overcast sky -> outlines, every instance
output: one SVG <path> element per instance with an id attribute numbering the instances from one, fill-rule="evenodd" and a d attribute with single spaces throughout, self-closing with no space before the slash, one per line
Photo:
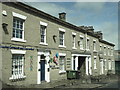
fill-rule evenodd
<path id="1" fill-rule="evenodd" d="M 118 0 L 114 0 L 114 2 L 105 2 L 105 1 L 108 1 L 108 0 L 101 0 L 102 2 L 93 2 L 92 0 L 91 2 L 80 2 L 78 0 L 72 0 L 72 2 L 67 0 L 66 2 L 63 2 L 62 1 L 60 2 L 60 0 L 58 0 L 59 2 L 56 2 L 54 1 L 54 2 L 48 2 L 47 0 L 46 2 L 41 2 L 39 0 L 32 0 L 32 2 L 30 2 L 31 0 L 27 0 L 27 2 L 25 0 L 22 0 L 22 1 L 25 1 L 28 5 L 30 5 L 42 11 L 46 12 L 47 13 L 53 16 L 58 17 L 58 13 L 60 13 L 60 12 L 66 12 L 66 18 L 68 19 L 66 21 L 73 24 L 77 26 L 82 26 L 83 24 L 84 26 L 93 26 L 94 27 L 95 31 L 99 31 L 99 30 L 103 32 L 103 38 L 104 38 L 104 40 L 108 41 L 115 44 L 116 46 L 115 46 L 115 49 L 118 49 L 118 2 L 117 2 Z M 113 0 L 109 0 L 109 1 L 113 1 Z M 88 0 L 85 0 L 88 1 Z"/>

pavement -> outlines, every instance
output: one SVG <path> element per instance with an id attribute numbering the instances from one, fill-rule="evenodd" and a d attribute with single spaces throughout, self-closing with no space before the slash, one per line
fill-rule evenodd
<path id="1" fill-rule="evenodd" d="M 50 88 L 55 88 L 60 89 L 71 88 L 75 89 L 76 88 L 82 88 L 91 89 L 91 90 L 104 87 L 111 83 L 113 83 L 119 80 L 119 77 L 116 75 L 111 75 L 113 76 L 109 76 L 105 79 L 103 79 L 100 81 L 91 82 L 91 80 L 89 79 L 85 80 L 87 79 L 80 80 L 82 79 L 78 79 L 66 80 L 66 79 L 58 81 L 52 81 L 49 83 L 43 82 L 39 85 L 33 85 L 23 86 L 25 85 L 17 86 L 13 86 L 5 85 L 5 88 L 34 88 L 32 89 L 37 88 L 41 88 L 42 90 L 46 90 Z"/>

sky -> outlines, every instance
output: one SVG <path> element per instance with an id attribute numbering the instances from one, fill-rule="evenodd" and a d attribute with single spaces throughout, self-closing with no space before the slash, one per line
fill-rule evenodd
<path id="1" fill-rule="evenodd" d="M 95 1 L 97 2 L 92 1 L 84 0 L 84 2 L 81 0 L 82 1 L 74 0 L 70 1 L 66 0 L 63 1 L 65 2 L 58 0 L 57 2 L 50 0 L 45 2 L 38 0 L 21 0 L 25 3 L 36 8 L 49 14 L 53 16 L 58 17 L 58 13 L 65 12 L 66 14 L 66 21 L 77 26 L 93 26 L 95 30 L 93 31 L 102 31 L 103 33 L 103 39 L 114 44 L 115 44 L 115 49 L 118 49 L 118 0 L 114 0 L 114 2 L 111 0 L 107 1 L 109 0 L 101 0 L 100 2 L 97 0 Z M 52 2 L 49 2 L 50 1 Z"/>

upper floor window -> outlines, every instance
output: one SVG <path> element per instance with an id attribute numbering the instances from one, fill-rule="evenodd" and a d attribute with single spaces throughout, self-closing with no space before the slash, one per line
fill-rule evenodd
<path id="1" fill-rule="evenodd" d="M 65 37 L 64 39 L 65 30 L 60 28 L 59 29 L 59 47 L 65 47 Z"/>
<path id="2" fill-rule="evenodd" d="M 94 39 L 93 44 L 93 50 L 96 51 L 96 41 Z"/>
<path id="3" fill-rule="evenodd" d="M 98 58 L 94 57 L 94 69 L 97 69 L 97 59 Z"/>
<path id="4" fill-rule="evenodd" d="M 24 40 L 24 24 L 25 20 L 27 17 L 17 13 L 13 12 L 12 11 L 13 17 L 13 28 L 12 39 L 11 40 L 15 41 L 26 42 L 26 40 Z"/>
<path id="5" fill-rule="evenodd" d="M 111 47 L 111 56 L 113 56 L 113 49 Z"/>
<path id="6" fill-rule="evenodd" d="M 73 33 L 72 31 L 72 41 L 73 39 L 72 43 L 73 47 L 71 48 L 76 49 L 75 45 L 75 41 L 76 33 Z"/>
<path id="7" fill-rule="evenodd" d="M 108 46 L 108 55 L 110 55 L 110 48 Z"/>
<path id="8" fill-rule="evenodd" d="M 14 16 L 13 21 L 13 37 L 15 38 L 24 39 L 23 36 L 24 38 L 23 34 L 24 36 L 24 31 L 23 27 L 25 27 L 23 25 L 24 21 L 22 19 L 16 18 Z"/>
<path id="9" fill-rule="evenodd" d="M 110 71 L 111 69 L 111 60 L 107 60 L 110 62 L 108 62 L 109 68 Z"/>
<path id="10" fill-rule="evenodd" d="M 80 44 L 80 49 L 83 50 L 84 48 L 83 43 L 84 45 L 83 41 L 84 43 L 83 39 L 84 41 L 84 37 L 80 35 L 80 41 L 79 46 Z"/>
<path id="11" fill-rule="evenodd" d="M 91 49 L 90 48 L 90 41 L 87 37 L 87 50 Z"/>
<path id="12" fill-rule="evenodd" d="M 40 28 L 41 26 L 40 31 L 41 41 L 42 43 L 46 43 L 46 26 L 41 25 Z"/>
<path id="13" fill-rule="evenodd" d="M 64 32 L 59 31 L 59 44 L 63 46 L 64 46 Z"/>
<path id="14" fill-rule="evenodd" d="M 106 55 L 106 46 L 104 46 L 104 55 Z"/>
<path id="15" fill-rule="evenodd" d="M 104 63 L 105 70 L 107 70 L 107 60 L 105 58 Z"/>
<path id="16" fill-rule="evenodd" d="M 47 30 L 46 32 L 47 28 L 47 23 L 41 22 L 40 20 L 40 44 L 44 45 L 48 45 L 46 42 L 46 34 Z"/>
<path id="17" fill-rule="evenodd" d="M 102 45 L 100 45 L 100 51 L 102 51 Z"/>

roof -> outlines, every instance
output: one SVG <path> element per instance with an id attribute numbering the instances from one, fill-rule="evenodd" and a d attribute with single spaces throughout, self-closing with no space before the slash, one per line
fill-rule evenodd
<path id="1" fill-rule="evenodd" d="M 114 44 L 101 39 L 99 39 L 100 42 L 111 45 L 112 46 L 116 46 Z"/>
<path id="2" fill-rule="evenodd" d="M 28 5 L 21 2 L 3 2 L 1 3 L 9 5 L 12 4 L 16 4 L 14 5 L 22 7 L 29 11 L 32 11 L 33 13 L 37 13 L 37 15 L 41 17 L 41 16 L 46 19 L 52 21 L 61 25 L 72 29 L 83 33 L 87 33 L 87 34 L 96 38 L 98 38 L 98 36 L 93 33 L 89 32 L 88 31 L 83 29 L 84 28 L 79 27 L 68 22 L 62 20 L 51 15 L 44 12 L 33 7 Z M 109 45 L 115 46 L 115 45 L 104 40 L 100 40 L 100 42 L 102 42 L 106 44 L 110 44 Z"/>

